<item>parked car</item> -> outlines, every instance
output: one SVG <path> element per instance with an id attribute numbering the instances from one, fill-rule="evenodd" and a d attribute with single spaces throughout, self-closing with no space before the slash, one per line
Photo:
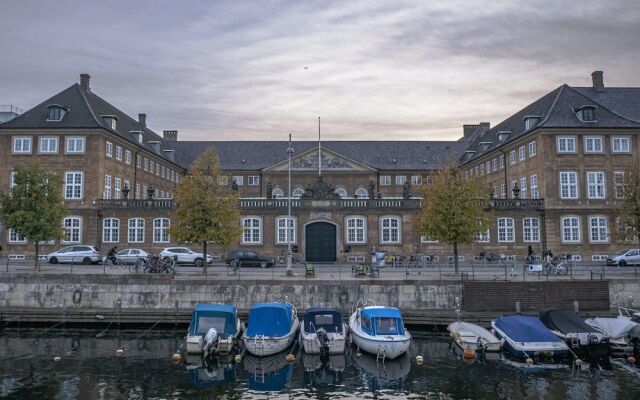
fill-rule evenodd
<path id="1" fill-rule="evenodd" d="M 232 265 L 232 263 L 238 263 L 238 266 L 249 266 L 265 268 L 269 267 L 273 267 L 275 264 L 275 260 L 262 256 L 257 253 L 253 251 L 236 250 L 229 252 L 225 260 L 226 264 Z"/>
<path id="2" fill-rule="evenodd" d="M 46 256 L 47 261 L 52 264 L 63 263 L 82 263 L 86 265 L 100 262 L 102 258 L 99 250 L 96 246 L 78 245 L 73 246 L 69 246 L 61 249 Z"/>
<path id="3" fill-rule="evenodd" d="M 607 265 L 618 266 L 622 266 L 640 264 L 640 249 L 628 249 L 626 250 L 622 250 L 616 253 L 607 259 Z"/>
<path id="4" fill-rule="evenodd" d="M 198 253 L 194 252 L 188 248 L 184 247 L 173 247 L 169 248 L 166 248 L 160 252 L 160 258 L 171 258 L 177 255 L 177 264 L 193 264 L 197 267 L 204 267 L 204 258 L 202 253 Z M 207 264 L 209 264 L 213 261 L 213 257 L 211 255 L 207 255 Z"/>
<path id="5" fill-rule="evenodd" d="M 115 254 L 115 264 L 133 264 L 140 258 L 148 257 L 149 254 L 145 251 L 141 249 L 137 249 L 131 248 L 133 249 L 124 249 L 120 251 Z M 102 260 L 103 264 L 107 262 L 107 255 Z"/>

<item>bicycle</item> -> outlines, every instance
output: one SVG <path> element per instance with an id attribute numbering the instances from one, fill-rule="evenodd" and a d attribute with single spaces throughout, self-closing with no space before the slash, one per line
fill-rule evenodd
<path id="1" fill-rule="evenodd" d="M 569 271 L 569 267 L 568 263 L 564 260 L 553 259 L 553 260 L 547 262 L 543 264 L 543 269 L 546 275 L 551 275 L 549 274 L 558 275 L 568 275 Z"/>

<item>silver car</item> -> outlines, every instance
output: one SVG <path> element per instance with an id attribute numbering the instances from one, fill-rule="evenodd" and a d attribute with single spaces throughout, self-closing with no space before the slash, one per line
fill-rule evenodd
<path id="1" fill-rule="evenodd" d="M 204 260 L 203 253 L 198 253 L 194 252 L 188 248 L 184 247 L 169 247 L 171 248 L 166 248 L 159 254 L 161 259 L 177 257 L 177 264 L 193 264 L 197 267 L 204 267 Z M 207 257 L 207 264 L 209 264 L 213 261 L 213 257 L 208 254 Z"/>
<path id="2" fill-rule="evenodd" d="M 640 264 L 640 249 L 628 249 L 619 251 L 609 258 L 607 258 L 607 265 L 620 266 L 633 265 Z"/>
<path id="3" fill-rule="evenodd" d="M 94 263 L 99 263 L 101 260 L 101 256 L 97 247 L 84 245 L 77 245 L 73 246 L 69 246 L 47 255 L 46 258 L 50 264 L 65 263 L 81 263 L 87 265 Z"/>
<path id="4" fill-rule="evenodd" d="M 149 255 L 145 250 L 132 248 L 130 249 L 124 249 L 120 251 L 115 254 L 115 264 L 133 264 L 140 258 L 145 258 Z M 107 256 L 104 256 L 102 262 L 107 264 Z"/>

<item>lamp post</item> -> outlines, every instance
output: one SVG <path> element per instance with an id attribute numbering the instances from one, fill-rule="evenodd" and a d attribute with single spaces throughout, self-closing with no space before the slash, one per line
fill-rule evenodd
<path id="1" fill-rule="evenodd" d="M 287 149 L 288 157 L 288 215 L 286 227 L 287 243 L 287 257 L 286 272 L 286 276 L 293 276 L 292 263 L 291 232 L 291 179 L 291 156 L 294 150 L 291 146 L 291 134 L 289 134 L 289 144 Z"/>

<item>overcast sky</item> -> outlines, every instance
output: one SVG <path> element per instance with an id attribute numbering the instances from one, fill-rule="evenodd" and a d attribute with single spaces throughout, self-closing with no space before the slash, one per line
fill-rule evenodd
<path id="1" fill-rule="evenodd" d="M 285 139 L 290 131 L 298 141 L 317 138 L 317 117 L 321 115 L 323 139 L 447 140 L 460 138 L 463 124 L 489 121 L 493 125 L 563 83 L 589 87 L 591 71 L 604 70 L 605 86 L 640 86 L 640 1 L 490 1 L 474 4 L 470 1 L 186 1 L 22 1 L 2 0 L 0 7 L 0 104 L 12 104 L 27 109 L 79 80 L 79 73 L 90 73 L 93 91 L 132 116 L 145 111 L 152 130 L 178 129 L 181 140 Z"/>

